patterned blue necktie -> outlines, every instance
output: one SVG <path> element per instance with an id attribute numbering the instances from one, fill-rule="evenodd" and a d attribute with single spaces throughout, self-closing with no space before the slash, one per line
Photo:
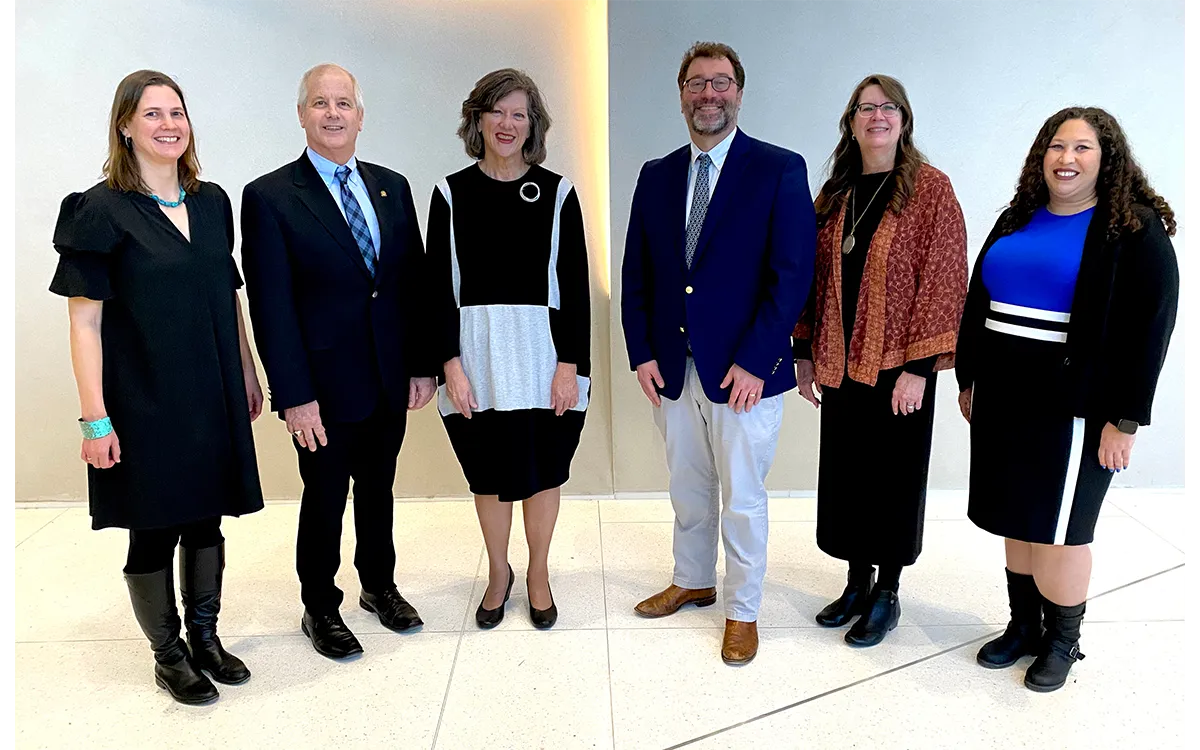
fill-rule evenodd
<path id="1" fill-rule="evenodd" d="M 692 200 L 692 204 L 686 230 L 685 255 L 687 267 L 691 268 L 710 199 L 709 178 L 709 165 L 713 162 L 707 153 L 701 153 L 697 160 L 699 165 Z"/>
<path id="2" fill-rule="evenodd" d="M 335 173 L 340 183 L 342 202 L 346 219 L 352 234 L 359 248 L 368 270 L 373 277 L 375 273 L 376 258 L 370 230 L 360 205 L 349 187 L 349 179 L 351 172 L 348 166 L 339 166 Z"/>

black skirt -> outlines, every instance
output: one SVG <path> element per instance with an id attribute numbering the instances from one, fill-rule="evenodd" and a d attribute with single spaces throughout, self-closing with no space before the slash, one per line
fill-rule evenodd
<path id="1" fill-rule="evenodd" d="M 824 387 L 820 415 L 820 452 L 818 481 L 817 546 L 835 558 L 885 565 L 911 565 L 921 553 L 937 374 L 927 377 L 922 409 L 908 415 L 892 414 L 891 395 L 903 368 L 881 371 L 874 387 L 844 377 L 840 388 Z"/>
<path id="2" fill-rule="evenodd" d="M 1112 474 L 1099 464 L 1098 451 L 1104 420 L 1078 418 L 1071 414 L 1065 388 L 1065 343 L 1033 339 L 985 328 L 979 347 L 982 357 L 972 392 L 969 518 L 979 527 L 998 536 L 1036 544 L 1081 545 L 1093 541 L 1094 529 Z"/>
<path id="3" fill-rule="evenodd" d="M 490 409 L 474 413 L 469 421 L 459 413 L 442 417 L 449 438 L 473 495 L 498 495 L 501 502 L 512 502 L 526 499 L 542 491 L 559 487 L 569 479 L 570 466 L 579 443 L 586 412 L 570 410 L 558 417 L 549 409 L 502 411 Z"/>

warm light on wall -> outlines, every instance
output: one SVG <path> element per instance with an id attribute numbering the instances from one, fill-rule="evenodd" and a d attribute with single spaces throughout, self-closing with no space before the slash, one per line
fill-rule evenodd
<path id="1" fill-rule="evenodd" d="M 583 21 L 580 40 L 581 54 L 573 60 L 580 66 L 576 78 L 583 81 L 586 95 L 573 98 L 576 108 L 575 115 L 583 125 L 584 139 L 586 152 L 584 156 L 586 187 L 591 200 L 584 198 L 585 220 L 595 241 L 592 247 L 595 257 L 593 268 L 606 296 L 611 297 L 610 260 L 610 208 L 609 127 L 608 0 L 584 0 Z"/>

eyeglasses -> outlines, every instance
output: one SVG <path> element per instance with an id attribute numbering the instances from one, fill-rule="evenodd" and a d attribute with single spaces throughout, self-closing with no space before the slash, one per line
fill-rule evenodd
<path id="1" fill-rule="evenodd" d="M 721 93 L 727 91 L 733 83 L 734 79 L 728 76 L 722 75 L 711 78 L 694 77 L 684 82 L 684 87 L 691 93 L 698 94 L 704 91 L 707 85 L 711 82 L 712 89 L 716 92 Z"/>
<path id="2" fill-rule="evenodd" d="M 856 105 L 854 108 L 859 116 L 864 117 L 869 117 L 873 115 L 877 109 L 881 110 L 884 116 L 888 118 L 893 118 L 897 116 L 900 111 L 900 105 L 893 102 L 886 102 L 879 105 L 871 103 L 864 103 Z"/>

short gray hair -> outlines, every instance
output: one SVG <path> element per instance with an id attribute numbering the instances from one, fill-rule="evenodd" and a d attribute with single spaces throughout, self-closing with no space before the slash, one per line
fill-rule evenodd
<path id="1" fill-rule="evenodd" d="M 364 109 L 363 94 L 360 86 L 354 75 L 344 68 L 336 64 L 330 63 L 322 63 L 311 68 L 303 74 L 299 84 L 297 102 L 298 108 L 303 108 L 307 105 L 309 83 L 313 77 L 330 70 L 335 70 L 343 72 L 350 78 L 353 88 L 356 107 L 360 112 Z"/>

